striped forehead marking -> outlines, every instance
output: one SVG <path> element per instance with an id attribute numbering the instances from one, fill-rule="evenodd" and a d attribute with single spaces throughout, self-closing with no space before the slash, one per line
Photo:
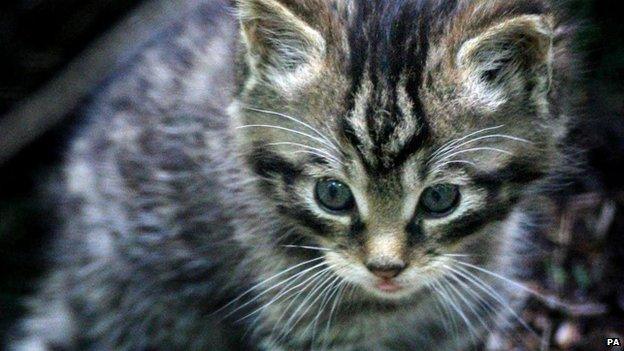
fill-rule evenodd
<path id="1" fill-rule="evenodd" d="M 426 126 L 422 115 L 417 115 L 416 104 L 409 96 L 404 83 L 399 83 L 391 94 L 385 91 L 375 90 L 373 84 L 369 78 L 364 78 L 360 88 L 355 94 L 353 107 L 345 118 L 356 146 L 367 164 L 379 167 L 391 167 L 401 162 L 396 162 L 403 152 L 412 152 L 415 141 L 426 139 Z"/>
<path id="2" fill-rule="evenodd" d="M 349 74 L 352 82 L 349 111 L 343 118 L 342 124 L 344 133 L 357 150 L 368 169 L 377 172 L 385 172 L 401 166 L 412 154 L 424 145 L 429 137 L 429 126 L 418 94 L 423 78 L 423 72 L 429 49 L 429 34 L 436 22 L 444 15 L 448 15 L 454 7 L 455 1 L 438 1 L 394 0 L 358 1 L 350 15 L 349 38 Z"/>

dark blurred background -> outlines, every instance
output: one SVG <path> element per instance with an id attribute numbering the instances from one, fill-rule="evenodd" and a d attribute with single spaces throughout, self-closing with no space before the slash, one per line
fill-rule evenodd
<path id="1" fill-rule="evenodd" d="M 92 41 L 101 36 L 137 6 L 140 1 L 134 0 L 2 0 L 0 4 L 0 119 L 10 110 L 25 101 L 84 51 Z M 35 288 L 36 279 L 43 271 L 45 258 L 45 246 L 53 231 L 54 220 L 47 197 L 46 184 L 62 158 L 64 145 L 79 117 L 69 115 L 65 120 L 22 150 L 0 166 L 0 346 L 5 331 L 19 313 L 21 299 Z M 0 130 L 0 138 L 9 138 L 5 131 Z"/>
<path id="2" fill-rule="evenodd" d="M 0 122 L 5 114 L 20 103 L 28 102 L 29 97 L 82 53 L 90 44 L 140 5 L 144 1 L 132 0 L 2 0 L 0 4 Z M 585 86 L 578 86 L 586 102 L 584 106 L 584 122 L 577 128 L 578 142 L 589 150 L 590 167 L 579 181 L 578 193 L 590 193 L 614 203 L 617 216 L 609 226 L 610 240 L 620 239 L 622 198 L 619 194 L 624 184 L 622 165 L 624 155 L 624 14 L 621 10 L 621 0 L 573 0 L 567 2 L 570 14 L 580 26 L 577 47 L 583 58 L 583 70 L 586 77 Z M 46 245 L 54 231 L 53 212 L 47 199 L 46 182 L 57 170 L 68 138 L 80 119 L 80 114 L 69 113 L 65 119 L 0 165 L 0 341 L 8 326 L 21 311 L 23 298 L 36 287 L 36 279 L 45 269 Z M 624 291 L 621 296 L 612 297 L 620 301 L 624 310 Z M 0 130 L 0 138 L 8 138 L 7 131 Z M 607 264 L 620 264 L 620 258 Z"/>

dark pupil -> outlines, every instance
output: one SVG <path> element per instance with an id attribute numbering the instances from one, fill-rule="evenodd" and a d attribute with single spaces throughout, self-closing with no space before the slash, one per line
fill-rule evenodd
<path id="1" fill-rule="evenodd" d="M 348 187 L 341 182 L 329 180 L 331 181 L 322 181 L 317 186 L 316 194 L 319 201 L 322 205 L 331 210 L 336 211 L 346 210 L 346 209 L 350 208 L 352 201 L 352 196 Z"/>
<path id="2" fill-rule="evenodd" d="M 458 193 L 456 186 L 450 185 L 439 185 L 425 190 L 423 201 L 423 204 L 426 210 L 433 213 L 438 214 L 447 212 L 453 209 L 457 203 Z"/>
<path id="3" fill-rule="evenodd" d="M 434 203 L 440 203 L 443 197 L 439 191 L 435 190 L 433 190 L 431 196 Z"/>

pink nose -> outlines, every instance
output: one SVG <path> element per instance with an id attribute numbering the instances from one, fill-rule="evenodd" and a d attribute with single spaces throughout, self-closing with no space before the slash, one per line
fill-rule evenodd
<path id="1" fill-rule="evenodd" d="M 385 263 L 383 264 L 371 262 L 366 265 L 369 270 L 375 275 L 380 278 L 385 279 L 390 279 L 394 278 L 400 274 L 404 270 L 406 265 L 403 262 L 399 263 L 398 262 L 394 263 Z"/>

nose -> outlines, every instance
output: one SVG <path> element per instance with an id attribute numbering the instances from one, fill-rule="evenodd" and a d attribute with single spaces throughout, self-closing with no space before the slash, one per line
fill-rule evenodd
<path id="1" fill-rule="evenodd" d="M 405 269 L 406 265 L 403 261 L 387 262 L 377 262 L 373 261 L 366 264 L 367 269 L 378 277 L 384 279 L 391 279 L 397 276 Z"/>

